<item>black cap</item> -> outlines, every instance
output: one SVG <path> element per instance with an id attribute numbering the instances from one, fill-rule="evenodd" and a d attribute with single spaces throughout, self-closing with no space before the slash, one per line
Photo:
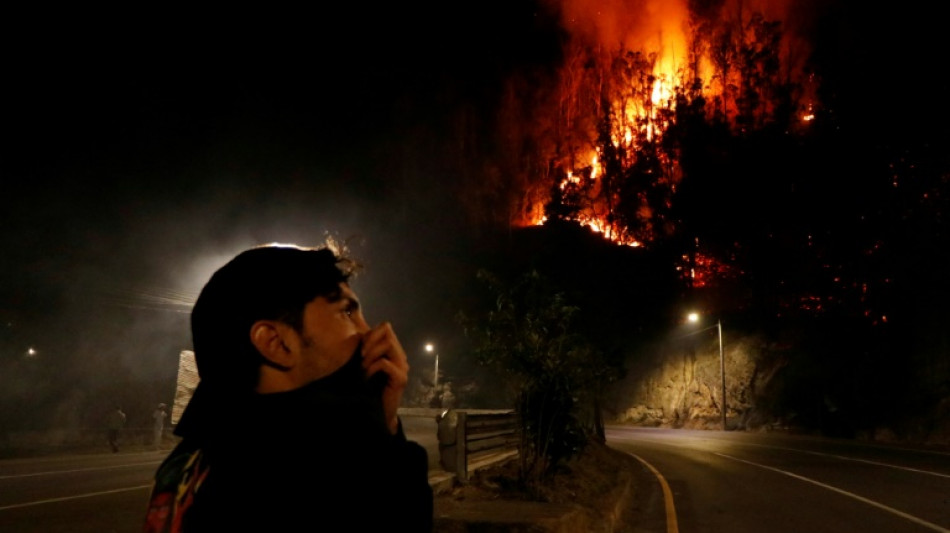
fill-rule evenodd
<path id="1" fill-rule="evenodd" d="M 340 284 L 348 281 L 355 271 L 357 264 L 339 256 L 331 247 L 307 248 L 283 245 L 264 245 L 244 251 L 215 272 L 200 293 L 191 314 L 193 346 L 200 381 L 176 429 L 176 433 L 185 436 L 195 424 L 203 425 L 226 413 L 234 403 L 253 395 L 257 383 L 262 357 L 250 341 L 250 327 L 258 320 L 281 320 L 299 329 L 303 308 L 318 295 L 332 297 L 340 293 Z"/>

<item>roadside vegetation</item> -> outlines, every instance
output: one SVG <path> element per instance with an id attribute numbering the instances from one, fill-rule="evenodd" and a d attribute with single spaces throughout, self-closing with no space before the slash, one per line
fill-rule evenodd
<path id="1" fill-rule="evenodd" d="M 606 360 L 604 352 L 589 339 L 576 321 L 580 309 L 549 279 L 536 270 L 530 270 L 511 279 L 504 279 L 483 269 L 477 276 L 487 287 L 494 301 L 494 306 L 481 316 L 470 317 L 460 313 L 459 320 L 474 345 L 474 354 L 480 364 L 496 370 L 498 376 L 504 376 L 503 388 L 519 416 L 520 424 L 519 469 L 517 477 L 525 487 L 540 490 L 558 467 L 579 454 L 591 440 L 604 443 L 604 426 L 600 410 L 602 390 L 620 375 L 620 369 Z"/>

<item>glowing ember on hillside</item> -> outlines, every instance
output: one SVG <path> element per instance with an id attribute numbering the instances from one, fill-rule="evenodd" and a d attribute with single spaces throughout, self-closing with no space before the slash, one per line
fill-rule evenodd
<path id="1" fill-rule="evenodd" d="M 690 286 L 694 288 L 701 288 L 715 286 L 719 280 L 736 278 L 743 273 L 733 266 L 717 259 L 713 255 L 696 250 L 692 256 L 684 254 L 682 258 L 682 263 L 676 267 L 689 282 Z"/>
<path id="2" fill-rule="evenodd" d="M 679 228 L 671 212 L 678 186 L 684 178 L 680 164 L 680 147 L 673 132 L 696 120 L 725 125 L 735 133 L 778 123 L 790 130 L 803 127 L 814 117 L 814 79 L 803 71 L 806 48 L 783 21 L 789 15 L 784 2 L 742 2 L 730 0 L 714 6 L 683 2 L 566 0 L 560 4 L 563 23 L 571 35 L 554 90 L 540 112 L 550 113 L 535 136 L 546 168 L 535 179 L 543 182 L 529 194 L 516 225 L 541 224 L 553 218 L 575 221 L 622 245 L 641 246 L 675 233 Z"/>

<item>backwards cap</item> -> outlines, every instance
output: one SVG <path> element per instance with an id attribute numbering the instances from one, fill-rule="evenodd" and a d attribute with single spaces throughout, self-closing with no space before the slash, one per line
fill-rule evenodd
<path id="1" fill-rule="evenodd" d="M 256 386 L 262 357 L 250 341 L 250 328 L 257 320 L 280 320 L 300 330 L 302 313 L 305 305 L 318 296 L 334 297 L 340 293 L 340 284 L 348 281 L 355 271 L 356 264 L 338 255 L 329 247 L 309 248 L 281 245 L 265 245 L 249 249 L 239 254 L 214 273 L 202 290 L 192 310 L 191 321 L 194 354 L 200 381 L 178 427 L 185 425 L 189 412 L 212 411 L 209 416 L 232 400 L 252 394 Z"/>

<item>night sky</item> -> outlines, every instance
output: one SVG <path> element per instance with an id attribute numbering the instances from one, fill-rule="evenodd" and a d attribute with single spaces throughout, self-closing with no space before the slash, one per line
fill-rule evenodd
<path id="1" fill-rule="evenodd" d="M 530 1 L 453 4 L 428 2 L 388 7 L 358 4 L 316 11 L 129 12 L 21 13 L 7 19 L 3 36 L 2 126 L 5 132 L 0 165 L 0 320 L 0 362 L 9 370 L 33 346 L 35 357 L 73 388 L 90 388 L 101 379 L 167 377 L 175 372 L 178 352 L 190 343 L 187 320 L 190 304 L 213 269 L 244 248 L 264 242 L 320 243 L 327 234 L 346 240 L 366 268 L 356 283 L 371 322 L 392 320 L 414 364 L 429 365 L 421 345 L 450 336 L 456 304 L 448 295 L 464 292 L 473 279 L 472 247 L 464 237 L 476 231 L 466 210 L 468 192 L 459 187 L 453 161 L 443 156 L 458 130 L 460 118 L 492 113 L 504 80 L 514 72 L 548 63 L 558 58 L 557 19 Z M 935 17 L 912 11 L 908 4 L 872 12 L 842 3 L 824 5 L 813 29 L 839 105 L 839 121 L 867 136 L 922 136 L 924 143 L 944 140 L 947 83 L 941 79 L 946 47 L 936 48 Z M 441 364 L 452 367 L 447 352 Z"/>
<path id="2" fill-rule="evenodd" d="M 111 381 L 116 399 L 128 395 L 121 384 L 167 380 L 175 375 L 179 350 L 190 348 L 188 314 L 192 301 L 213 270 L 244 248 L 267 242 L 318 244 L 328 235 L 345 242 L 366 268 L 355 282 L 370 322 L 392 320 L 415 367 L 432 364 L 422 344 L 451 338 L 457 306 L 448 297 L 473 278 L 465 243 L 455 238 L 466 224 L 451 165 L 438 159 L 460 107 L 482 108 L 496 98 L 498 81 L 520 63 L 551 55 L 550 41 L 533 42 L 536 9 L 525 1 L 468 8 L 426 2 L 396 8 L 354 4 L 304 12 L 272 10 L 217 13 L 163 12 L 23 14 L 4 32 L 2 125 L 6 133 L 0 170 L 0 304 L 2 363 L 8 406 L 89 395 Z M 448 368 L 451 356 L 446 349 L 441 363 Z M 148 392 L 154 396 L 171 392 L 162 388 Z"/>

